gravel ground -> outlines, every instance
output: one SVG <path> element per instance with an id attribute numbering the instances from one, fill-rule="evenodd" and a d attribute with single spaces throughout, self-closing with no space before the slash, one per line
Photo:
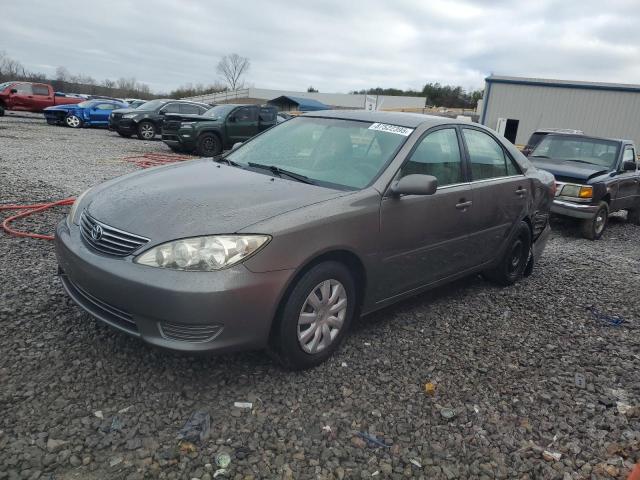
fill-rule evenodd
<path id="1" fill-rule="evenodd" d="M 280 369 L 262 352 L 213 357 L 193 357 L 159 351 L 93 321 L 67 299 L 55 275 L 56 263 L 51 242 L 0 236 L 0 323 L 0 479 L 210 479 L 216 474 L 216 455 L 227 453 L 232 461 L 221 478 L 465 478 L 556 478 L 560 479 L 625 478 L 632 465 L 640 460 L 640 264 L 640 229 L 615 216 L 601 242 L 581 240 L 570 222 L 554 221 L 554 231 L 544 256 L 531 277 L 510 288 L 497 288 L 475 276 L 394 306 L 357 322 L 343 349 L 327 363 L 311 371 L 293 374 Z M 103 130 L 74 130 L 46 125 L 39 115 L 8 115 L 0 119 L 0 204 L 62 198 L 137 167 L 117 160 L 128 155 L 168 151 L 162 143 L 124 139 Z M 194 411 L 206 411 L 210 417 L 210 434 L 205 440 L 179 444 L 177 434 Z M 66 211 L 62 208 L 17 224 L 34 231 L 49 232 Z M 626 321 L 617 326 L 587 310 L 593 304 L 601 313 L 621 315 Z M 363 441 L 358 432 L 374 435 L 379 443 Z M 434 395 L 425 394 L 425 382 L 435 384 Z M 247 410 L 234 407 L 236 401 L 253 403 Z"/>

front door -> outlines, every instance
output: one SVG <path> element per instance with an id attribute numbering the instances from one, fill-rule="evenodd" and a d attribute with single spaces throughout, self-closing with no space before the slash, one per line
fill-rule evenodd
<path id="1" fill-rule="evenodd" d="M 471 197 L 472 192 L 465 178 L 459 139 L 455 128 L 451 127 L 428 132 L 418 143 L 397 175 L 396 180 L 411 174 L 433 175 L 438 179 L 438 188 L 434 195 L 406 195 L 399 198 L 387 195 L 383 198 L 381 208 L 382 274 L 384 280 L 380 285 L 377 294 L 378 301 L 421 287 L 463 271 L 471 267 L 468 244 L 468 236 L 474 207 Z"/>
<path id="2" fill-rule="evenodd" d="M 231 145 L 238 142 L 243 142 L 258 133 L 258 106 L 247 106 L 238 108 L 231 113 L 227 118 L 227 132 Z"/>
<path id="3" fill-rule="evenodd" d="M 474 206 L 470 242 L 474 265 L 479 265 L 495 258 L 498 251 L 502 247 L 517 221 L 523 216 L 530 193 L 530 182 L 497 139 L 484 130 L 467 127 L 462 127 L 462 134 L 469 161 Z"/>
<path id="4" fill-rule="evenodd" d="M 623 152 L 621 164 L 618 167 L 618 173 L 616 176 L 616 182 L 618 186 L 617 193 L 612 205 L 612 210 L 623 209 L 627 209 L 636 206 L 640 197 L 640 191 L 639 174 L 638 170 L 626 171 L 622 170 L 622 164 L 626 161 L 632 161 L 637 163 L 636 153 L 632 145 L 627 145 Z"/>
<path id="5" fill-rule="evenodd" d="M 31 110 L 33 107 L 33 94 L 32 85 L 28 83 L 19 83 L 12 86 L 10 90 L 16 90 L 16 92 L 10 94 L 9 101 L 9 107 L 16 110 Z"/>

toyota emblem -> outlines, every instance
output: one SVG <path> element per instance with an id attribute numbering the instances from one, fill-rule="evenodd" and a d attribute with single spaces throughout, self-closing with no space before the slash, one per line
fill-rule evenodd
<path id="1" fill-rule="evenodd" d="M 99 241 L 101 238 L 103 234 L 103 230 L 101 226 L 97 224 L 92 227 L 91 232 L 91 236 L 94 241 Z"/>

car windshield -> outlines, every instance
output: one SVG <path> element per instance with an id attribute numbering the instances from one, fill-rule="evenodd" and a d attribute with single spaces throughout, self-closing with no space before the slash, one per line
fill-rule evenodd
<path id="1" fill-rule="evenodd" d="M 209 117 L 213 119 L 222 118 L 228 114 L 232 110 L 237 106 L 235 105 L 218 105 L 211 108 L 204 113 L 203 116 Z"/>
<path id="2" fill-rule="evenodd" d="M 274 127 L 227 155 L 226 159 L 247 167 L 253 164 L 279 168 L 305 177 L 313 183 L 335 188 L 350 189 L 361 189 L 370 184 L 381 172 L 408 137 L 412 130 L 404 127 L 393 132 L 394 127 L 370 122 L 308 117 L 298 117 Z"/>
<path id="3" fill-rule="evenodd" d="M 547 135 L 531 153 L 530 157 L 539 157 L 562 161 L 571 161 L 605 167 L 612 167 L 617 158 L 619 146 L 617 142 L 608 140 L 588 138 L 580 138 L 562 135 Z"/>
<path id="4" fill-rule="evenodd" d="M 166 100 L 153 100 L 146 102 L 141 105 L 137 107 L 134 107 L 140 110 L 148 110 L 150 111 L 155 110 L 159 108 L 167 102 Z"/>

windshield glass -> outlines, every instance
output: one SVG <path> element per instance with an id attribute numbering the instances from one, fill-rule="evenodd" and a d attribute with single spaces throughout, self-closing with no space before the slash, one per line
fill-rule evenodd
<path id="1" fill-rule="evenodd" d="M 137 109 L 144 110 L 155 110 L 159 108 L 167 102 L 164 100 L 153 100 L 144 103 L 141 105 L 137 107 Z"/>
<path id="2" fill-rule="evenodd" d="M 218 105 L 211 108 L 204 113 L 203 116 L 209 117 L 214 119 L 218 118 L 222 118 L 228 114 L 232 110 L 237 106 L 235 105 Z"/>
<path id="3" fill-rule="evenodd" d="M 531 153 L 530 157 L 546 157 L 554 160 L 567 161 L 576 161 L 606 167 L 611 167 L 617 159 L 619 144 L 613 141 L 599 139 L 581 138 L 569 136 L 547 135 Z"/>
<path id="4" fill-rule="evenodd" d="M 320 185 L 353 189 L 360 189 L 370 184 L 384 168 L 397 150 L 408 137 L 412 129 L 400 129 L 404 134 L 384 130 L 384 125 L 366 122 L 306 117 L 297 117 L 272 128 L 229 154 L 226 158 L 243 166 L 253 163 L 279 167 L 304 176 Z"/>

